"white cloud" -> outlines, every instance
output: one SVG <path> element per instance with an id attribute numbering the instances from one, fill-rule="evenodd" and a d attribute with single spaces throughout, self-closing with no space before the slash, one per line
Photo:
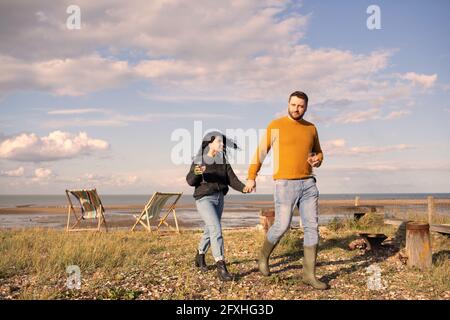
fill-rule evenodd
<path id="1" fill-rule="evenodd" d="M 400 144 L 396 145 L 390 145 L 378 147 L 376 146 L 367 146 L 353 147 L 348 150 L 348 153 L 352 155 L 365 154 L 376 154 L 389 152 L 394 151 L 399 151 L 412 149 L 416 148 L 414 146 L 406 144 Z"/>
<path id="2" fill-rule="evenodd" d="M 397 119 L 407 115 L 411 113 L 409 110 L 399 110 L 397 111 L 393 111 L 388 114 L 384 119 L 389 120 Z"/>
<path id="3" fill-rule="evenodd" d="M 40 180 L 49 178 L 52 174 L 52 170 L 47 168 L 36 168 L 34 172 L 34 177 L 36 180 Z"/>
<path id="4" fill-rule="evenodd" d="M 47 114 L 52 115 L 76 115 L 90 113 L 100 113 L 104 112 L 104 111 L 100 109 L 88 108 L 81 108 L 77 109 L 61 109 L 48 111 Z"/>
<path id="5" fill-rule="evenodd" d="M 421 172 L 426 171 L 431 172 L 431 171 L 444 173 L 450 171 L 450 165 L 447 163 L 432 163 L 428 164 L 418 163 L 404 162 L 400 163 L 392 161 L 382 161 L 378 162 L 369 162 L 362 164 L 336 165 L 329 165 L 321 167 L 321 170 L 326 171 L 330 171 L 343 173 L 347 173 L 382 172 Z"/>
<path id="6" fill-rule="evenodd" d="M 23 133 L 13 137 L 3 140 L 0 144 L 0 158 L 21 161 L 31 161 L 35 162 L 57 160 L 71 158 L 83 155 L 88 155 L 98 151 L 102 151 L 109 148 L 109 143 L 103 140 L 89 138 L 86 132 L 81 132 L 77 135 L 66 132 L 58 131 L 52 131 L 48 136 L 40 137 L 33 133 Z"/>
<path id="7" fill-rule="evenodd" d="M 137 175 L 115 174 L 107 175 L 92 173 L 87 173 L 78 179 L 77 178 L 78 182 L 92 185 L 101 186 L 110 186 L 117 187 L 130 186 L 136 184 L 140 180 Z"/>
<path id="8" fill-rule="evenodd" d="M 101 48 L 111 54 L 119 52 L 125 48 L 129 48 L 129 53 L 138 55 L 143 53 L 152 57 L 175 57 L 183 53 L 201 60 L 215 60 L 230 56 L 250 56 L 257 52 L 267 50 L 267 44 L 285 45 L 296 42 L 302 36 L 308 17 L 297 13 L 299 5 L 290 1 L 254 0 L 213 2 L 206 0 L 187 2 L 180 0 L 157 0 L 153 1 L 131 0 L 126 3 L 116 0 L 104 0 L 94 1 L 82 0 L 76 1 L 82 12 L 82 30 L 75 32 L 68 31 L 63 23 L 68 16 L 64 10 L 71 2 L 65 1 L 56 6 L 52 0 L 45 0 L 38 3 L 28 3 L 25 11 L 20 2 L 7 0 L 0 3 L 1 22 L 0 37 L 3 41 L 2 49 L 6 54 L 24 59 L 43 60 L 64 57 L 81 56 Z M 30 12 L 35 12 L 38 20 L 45 20 L 38 24 L 30 16 Z"/>
<path id="9" fill-rule="evenodd" d="M 45 17 L 37 26 L 15 2 L 0 3 L 0 12 L 9 12 L 0 19 L 2 46 L 0 50 L 0 87 L 4 94 L 18 90 L 41 90 L 58 95 L 81 95 L 126 84 L 135 79 L 146 80 L 153 89 L 153 99 L 180 97 L 203 100 L 223 99 L 246 100 L 272 100 L 285 99 L 292 89 L 300 88 L 309 93 L 316 103 L 338 97 L 343 100 L 365 100 L 381 96 L 408 96 L 408 85 L 394 84 L 392 79 L 382 81 L 377 77 L 388 65 L 392 50 L 376 51 L 366 54 L 359 54 L 344 50 L 329 48 L 314 49 L 301 42 L 310 16 L 301 10 L 301 5 L 292 1 L 253 0 L 226 2 L 203 1 L 190 3 L 177 0 L 165 1 L 104 1 L 80 1 L 76 3 L 83 9 L 83 23 L 81 32 L 68 32 L 61 23 L 67 16 L 61 17 L 60 7 L 49 1 L 29 5 L 29 12 L 39 12 L 38 17 Z M 133 63 L 126 61 L 127 56 Z"/>
<path id="10" fill-rule="evenodd" d="M 380 119 L 380 114 L 381 112 L 379 108 L 371 108 L 373 109 L 358 111 L 353 111 L 342 114 L 335 119 L 335 122 L 338 123 L 344 124 L 351 123 L 358 123 L 370 120 L 373 120 Z"/>
<path id="11" fill-rule="evenodd" d="M 410 81 L 417 85 L 419 85 L 425 88 L 426 89 L 433 87 L 437 79 L 437 74 L 430 75 L 422 74 L 418 74 L 414 72 L 409 72 L 403 75 L 402 74 L 402 78 Z"/>
<path id="12" fill-rule="evenodd" d="M 328 148 L 332 148 L 333 147 L 337 148 L 344 147 L 346 143 L 347 142 L 343 139 L 337 139 L 333 140 L 330 140 L 326 141 L 322 144 Z"/>
<path id="13" fill-rule="evenodd" d="M 390 145 L 380 146 L 365 146 L 347 147 L 345 139 L 336 139 L 334 140 L 327 140 L 322 143 L 322 148 L 324 152 L 325 156 L 356 156 L 363 155 L 380 154 L 388 152 L 396 151 L 400 151 L 413 149 L 416 147 L 411 145 L 405 144 Z"/>
<path id="14" fill-rule="evenodd" d="M 366 110 L 357 110 L 347 111 L 340 114 L 333 119 L 329 118 L 328 122 L 331 121 L 335 123 L 343 124 L 356 123 L 360 123 L 373 120 L 393 120 L 398 119 L 411 113 L 411 110 L 400 110 L 392 111 L 386 115 L 382 115 L 382 110 L 378 107 L 373 108 Z"/>
<path id="15" fill-rule="evenodd" d="M 193 119 L 197 120 L 204 119 L 230 119 L 232 120 L 241 119 L 240 116 L 222 113 L 209 113 L 205 112 L 201 113 L 197 112 L 146 113 L 139 115 L 127 114 L 123 114 L 111 111 L 96 109 L 91 109 L 102 114 L 102 118 L 92 119 L 94 118 L 72 118 L 60 120 L 49 120 L 42 122 L 42 126 L 49 128 L 72 127 L 92 127 L 96 126 L 101 127 L 115 127 L 126 126 L 132 123 L 143 122 L 149 122 L 167 119 Z M 76 114 L 76 112 L 70 112 L 73 110 L 67 110 L 68 112 L 57 113 L 57 115 L 69 115 Z M 85 113 L 89 113 L 87 112 L 80 112 L 80 114 Z M 52 111 L 51 115 L 56 115 Z M 76 110 L 85 110 L 83 109 L 73 109 Z"/>
<path id="16" fill-rule="evenodd" d="M 0 93 L 7 93 L 20 90 L 40 90 L 49 92 L 56 95 L 65 95 L 74 96 L 83 95 L 94 91 L 116 87 L 133 78 L 132 70 L 128 67 L 128 62 L 100 57 L 97 53 L 76 58 L 58 59 L 47 60 L 38 62 L 31 62 L 3 55 L 0 55 Z"/>
<path id="17" fill-rule="evenodd" d="M 16 169 L 8 170 L 4 171 L 0 171 L 0 176 L 9 177 L 21 177 L 23 176 L 25 171 L 24 169 L 25 168 L 21 166 Z"/>

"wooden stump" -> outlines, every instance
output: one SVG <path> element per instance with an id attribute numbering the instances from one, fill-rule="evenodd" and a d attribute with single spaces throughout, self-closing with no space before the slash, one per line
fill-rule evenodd
<path id="1" fill-rule="evenodd" d="M 260 225 L 262 226 L 262 230 L 263 230 L 265 234 L 273 224 L 274 222 L 275 217 L 275 213 L 274 209 L 262 209 L 260 212 Z"/>
<path id="2" fill-rule="evenodd" d="M 413 222 L 409 222 L 406 226 L 406 251 L 408 259 L 408 267 L 416 267 L 422 270 L 426 270 L 430 268 L 432 264 L 432 258 L 431 243 L 429 225 L 428 223 Z"/>

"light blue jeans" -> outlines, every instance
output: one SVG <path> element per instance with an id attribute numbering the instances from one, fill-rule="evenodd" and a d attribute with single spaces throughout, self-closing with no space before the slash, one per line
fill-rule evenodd
<path id="1" fill-rule="evenodd" d="M 274 195 L 275 207 L 275 221 L 267 233 L 267 240 L 275 245 L 290 227 L 293 213 L 296 205 L 299 208 L 300 216 L 304 230 L 304 246 L 312 246 L 318 244 L 318 204 L 319 192 L 317 188 L 315 178 L 307 178 L 309 179 L 285 180 L 275 180 L 275 191 Z"/>
<path id="2" fill-rule="evenodd" d="M 221 224 L 221 220 L 224 204 L 224 197 L 222 192 L 218 192 L 211 195 L 205 196 L 198 200 L 196 200 L 196 206 L 199 213 L 205 224 L 203 234 L 198 247 L 199 254 L 205 254 L 211 245 L 212 254 L 216 262 L 220 260 L 224 260 L 224 245 Z"/>

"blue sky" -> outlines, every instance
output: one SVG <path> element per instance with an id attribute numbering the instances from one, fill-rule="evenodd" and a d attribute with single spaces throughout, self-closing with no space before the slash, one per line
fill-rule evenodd
<path id="1" fill-rule="evenodd" d="M 70 2 L 3 1 L 0 7 L 0 192 L 4 194 L 29 193 L 60 193 L 66 188 L 97 187 L 101 193 L 151 193 L 155 190 L 193 192 L 184 180 L 189 165 L 174 161 L 172 153 L 178 142 L 170 138 L 179 129 L 192 134 L 185 146 L 193 153 L 194 121 L 201 121 L 203 132 L 215 128 L 225 131 L 240 129 L 255 132 L 266 127 L 271 120 L 286 114 L 287 98 L 293 90 L 303 90 L 310 95 L 309 109 L 305 117 L 317 126 L 325 158 L 322 167 L 316 170 L 321 193 L 412 192 L 449 192 L 450 150 L 448 123 L 450 119 L 449 39 L 448 1 L 255 1 L 218 2 L 202 1 L 191 3 L 174 0 L 145 2 L 80 1 L 81 30 L 68 30 L 65 25 L 68 14 L 64 13 Z M 381 11 L 381 30 L 369 30 L 366 26 L 367 6 L 377 4 Z M 244 181 L 253 146 L 241 145 L 246 161 L 233 165 L 238 175 Z M 257 180 L 259 193 L 272 193 L 271 175 L 263 175 Z"/>

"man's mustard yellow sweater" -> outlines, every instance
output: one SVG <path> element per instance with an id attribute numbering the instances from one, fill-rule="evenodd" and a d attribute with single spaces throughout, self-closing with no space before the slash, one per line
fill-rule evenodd
<path id="1" fill-rule="evenodd" d="M 309 152 L 315 152 L 321 161 L 323 158 L 323 154 L 320 146 L 318 134 L 316 127 L 311 123 L 302 119 L 297 121 L 287 116 L 274 120 L 269 124 L 253 158 L 248 171 L 248 179 L 255 180 L 267 153 L 272 149 L 272 155 L 274 163 L 274 168 L 273 179 L 299 179 L 311 176 L 312 172 L 312 168 L 307 161 Z"/>

